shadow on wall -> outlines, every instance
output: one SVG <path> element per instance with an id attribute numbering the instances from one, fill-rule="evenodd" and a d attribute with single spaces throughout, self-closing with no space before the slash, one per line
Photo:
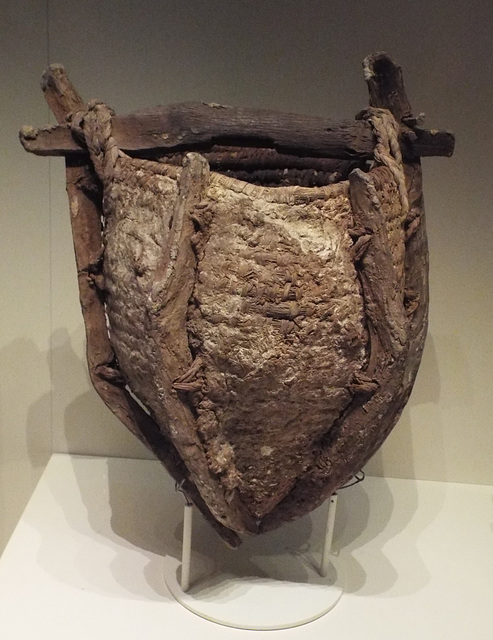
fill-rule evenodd
<path id="1" fill-rule="evenodd" d="M 157 464 L 145 465 L 138 461 L 129 461 L 126 469 L 118 461 L 108 460 L 108 473 L 109 501 L 111 511 L 111 531 L 123 541 L 152 554 L 145 571 L 148 584 L 158 592 L 162 587 L 162 566 L 153 555 L 163 558 L 168 555 L 181 560 L 181 551 L 184 501 L 183 496 L 175 491 L 174 484 L 164 469 Z M 277 531 L 254 538 L 246 537 L 240 549 L 232 550 L 227 547 L 198 511 L 194 508 L 193 525 L 193 553 L 192 576 L 199 564 L 208 565 L 213 573 L 218 575 L 227 574 L 231 577 L 255 576 L 259 578 L 278 578 L 276 572 L 278 568 L 273 558 L 290 550 L 296 551 L 304 546 L 312 535 L 313 523 L 311 518 L 304 518 Z M 293 559 L 282 579 L 303 583 L 308 581 L 308 574 L 302 563 Z M 123 554 L 112 561 L 112 574 L 121 585 L 129 578 L 124 569 L 125 559 Z M 159 580 L 156 580 L 156 567 L 160 568 Z"/>
<path id="2" fill-rule="evenodd" d="M 113 414 L 92 387 L 84 355 L 78 355 L 72 343 L 76 341 L 84 346 L 83 325 L 79 329 L 80 335 L 73 339 L 65 328 L 54 331 L 52 338 L 53 388 L 53 409 L 54 451 L 85 455 L 113 456 L 141 458 L 150 458 L 154 457 L 125 427 Z"/>
<path id="3" fill-rule="evenodd" d="M 43 393 L 49 386 L 48 351 L 40 350 L 34 341 L 28 338 L 22 338 L 13 341 L 0 350 L 1 373 L 0 398 L 0 554 L 14 529 L 51 454 L 51 393 Z M 28 405 L 29 401 L 39 393 L 39 397 Z"/>
<path id="4" fill-rule="evenodd" d="M 33 469 L 43 469 L 51 453 L 50 423 L 51 419 L 51 392 L 43 393 L 26 409 L 26 400 L 38 390 L 49 388 L 49 352 L 38 349 L 34 341 L 28 338 L 23 338 L 14 341 L 0 351 L 0 361 L 4 370 L 0 399 L 2 455 L 5 460 L 16 459 L 23 455 L 23 446 Z"/>
<path id="5" fill-rule="evenodd" d="M 434 337 L 428 333 L 421 364 L 410 399 L 399 421 L 384 444 L 367 464 L 365 470 L 368 475 L 384 477 L 433 479 L 444 480 L 446 476 L 446 463 L 444 453 L 443 432 L 439 408 L 441 389 L 438 360 Z M 421 451 L 415 450 L 413 433 L 420 442 Z"/>
<path id="6" fill-rule="evenodd" d="M 49 485 L 55 500 L 62 510 L 64 518 L 72 530 L 78 551 L 75 556 L 53 563 L 50 557 L 50 543 L 41 546 L 37 556 L 38 562 L 59 581 L 74 586 L 74 574 L 82 576 L 85 584 L 96 593 L 124 593 L 136 599 L 166 601 L 170 599 L 163 577 L 163 559 L 167 556 L 180 560 L 181 556 L 184 499 L 175 489 L 174 482 L 157 461 L 110 459 L 95 464 L 89 460 L 72 459 L 71 464 L 80 499 L 74 499 L 73 489 L 68 490 L 59 483 Z M 325 514 L 323 507 L 319 512 L 287 525 L 281 529 L 258 537 L 247 539 L 238 551 L 229 549 L 194 508 L 193 545 L 194 560 L 191 574 L 197 569 L 199 559 L 213 566 L 213 573 L 276 579 L 276 563 L 271 561 L 280 554 L 304 552 L 314 537 L 317 545 L 323 537 L 323 518 Z M 287 568 L 289 581 L 305 583 L 308 575 L 303 563 L 295 558 Z M 76 541 L 79 536 L 91 538 L 91 544 Z M 96 482 L 88 471 L 99 474 Z M 70 553 L 64 547 L 61 553 Z"/>
<path id="7" fill-rule="evenodd" d="M 50 487 L 74 533 L 74 540 L 80 535 L 91 538 L 91 545 L 76 543 L 84 551 L 72 559 L 88 587 L 99 593 L 115 593 L 115 584 L 119 585 L 118 591 L 138 599 L 163 600 L 169 599 L 163 577 L 163 557 L 170 556 L 179 560 L 181 553 L 183 498 L 175 490 L 171 479 L 156 461 L 109 459 L 95 467 L 74 459 L 72 466 L 83 509 L 67 499 L 69 494 L 59 483 Z M 399 481 L 398 489 L 384 480 L 370 478 L 363 484 L 341 492 L 337 509 L 334 549 L 340 555 L 346 576 L 346 592 L 364 596 L 404 597 L 421 589 L 429 580 L 429 572 L 420 555 L 417 543 L 422 532 L 437 513 L 442 495 L 436 496 L 426 508 L 426 516 L 416 517 L 418 496 L 415 483 Z M 246 540 L 240 550 L 230 551 L 195 509 L 193 538 L 194 570 L 198 559 L 212 567 L 213 573 L 276 578 L 275 557 L 287 552 L 295 556 L 320 557 L 326 514 L 326 504 L 313 513 L 268 534 Z M 403 531 L 411 532 L 406 537 L 406 572 L 402 571 L 391 542 Z M 73 571 L 65 561 L 54 566 L 46 564 L 47 571 L 69 585 L 73 580 Z M 303 583 L 306 579 L 303 563 L 293 557 L 288 568 L 290 581 Z M 47 563 L 43 546 L 37 558 L 41 564 Z M 95 483 L 88 470 L 105 478 Z M 94 492 L 96 484 L 103 490 Z"/>
<path id="8" fill-rule="evenodd" d="M 417 591 L 429 580 L 429 573 L 421 560 L 414 540 L 410 538 L 406 556 L 413 557 L 414 577 L 403 581 L 404 591 L 400 584 L 402 576 L 385 551 L 387 544 L 410 524 L 418 508 L 418 497 L 416 489 L 412 483 L 408 483 L 405 501 L 397 504 L 386 480 L 369 478 L 365 482 L 340 492 L 339 496 L 334 534 L 333 551 L 345 558 L 346 583 L 344 591 L 364 596 L 375 596 L 392 593 L 401 596 Z"/>

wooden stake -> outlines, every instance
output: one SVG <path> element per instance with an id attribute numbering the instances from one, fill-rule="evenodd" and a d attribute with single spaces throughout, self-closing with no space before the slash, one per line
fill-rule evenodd
<path id="1" fill-rule="evenodd" d="M 182 483 L 183 488 L 223 539 L 230 547 L 236 547 L 241 543 L 238 535 L 218 522 L 212 515 L 194 484 L 189 482 L 187 471 L 172 443 L 164 437 L 157 424 L 126 389 L 124 379 L 116 364 L 116 360 L 107 331 L 103 294 L 97 283 L 102 276 L 102 229 L 101 225 L 102 207 L 100 188 L 88 164 L 80 164 L 68 158 L 66 164 L 67 191 L 69 199 L 74 247 L 78 276 L 80 301 L 86 330 L 88 369 L 94 387 L 107 406 L 139 440 L 155 453 L 176 481 Z M 46 99 L 59 122 L 65 120 L 69 112 L 85 108 L 84 104 L 60 65 L 55 65 L 45 72 L 42 85 Z"/>

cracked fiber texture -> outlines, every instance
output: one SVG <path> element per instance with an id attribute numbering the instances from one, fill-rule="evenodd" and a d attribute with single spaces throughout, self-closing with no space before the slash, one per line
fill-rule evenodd
<path id="1" fill-rule="evenodd" d="M 126 375 L 133 391 L 141 400 L 149 402 L 150 385 L 149 380 L 154 378 L 156 387 L 161 387 L 160 381 L 162 364 L 161 357 L 152 340 L 152 319 L 149 313 L 149 294 L 152 288 L 155 273 L 165 250 L 173 208 L 170 204 L 176 199 L 178 192 L 176 180 L 160 175 L 152 175 L 130 164 L 132 171 L 121 171 L 117 173 L 105 198 L 106 221 L 104 237 L 105 244 L 104 263 L 105 288 L 108 294 L 106 298 L 106 309 L 109 320 L 109 332 L 121 369 Z"/>
<path id="2" fill-rule="evenodd" d="M 197 242 L 198 261 L 195 286 L 190 306 L 188 328 L 194 353 L 203 359 L 203 392 L 194 396 L 194 405 L 198 413 L 197 426 L 210 466 L 229 490 L 236 490 L 255 518 L 262 518 L 289 492 L 296 480 L 316 459 L 320 440 L 351 399 L 348 388 L 354 375 L 365 363 L 367 337 L 364 325 L 362 297 L 351 257 L 352 242 L 348 233 L 351 222 L 349 202 L 344 185 L 322 190 L 313 189 L 297 202 L 296 189 L 284 190 L 249 188 L 247 194 L 235 191 L 242 183 L 219 178 L 210 184 L 206 196 L 194 213 L 200 232 Z"/>
<path id="3" fill-rule="evenodd" d="M 346 182 L 319 188 L 288 187 L 274 188 L 259 187 L 206 171 L 203 180 L 180 184 L 185 170 L 163 164 L 157 173 L 128 158 L 119 160 L 118 170 L 105 198 L 106 215 L 104 269 L 109 331 L 120 367 L 130 387 L 176 447 L 202 497 L 216 519 L 237 532 L 254 532 L 257 524 L 283 501 L 306 471 L 313 468 L 335 421 L 339 420 L 353 398 L 355 382 L 368 365 L 369 343 L 362 290 L 354 260 L 354 224 Z M 397 192 L 393 185 L 382 190 L 376 184 L 382 203 L 382 211 L 397 279 L 402 281 L 403 265 L 402 212 L 396 204 Z M 188 252 L 192 257 L 181 267 L 179 256 Z M 300 502 L 298 515 L 305 513 Z"/>

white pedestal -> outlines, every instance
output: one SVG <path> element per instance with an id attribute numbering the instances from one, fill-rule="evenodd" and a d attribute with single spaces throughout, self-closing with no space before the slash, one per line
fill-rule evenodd
<path id="1" fill-rule="evenodd" d="M 293 640 L 418 640 L 490 639 L 493 622 L 493 487 L 374 478 L 339 493 L 333 548 L 344 564 L 345 587 L 343 596 L 331 612 L 304 626 L 281 631 L 247 631 L 214 624 L 182 607 L 170 593 L 163 576 L 163 564 L 169 557 L 175 561 L 175 577 L 181 558 L 183 500 L 159 463 L 152 461 L 79 457 L 55 455 L 51 460 L 0 561 L 0 637 L 6 639 L 69 640 L 162 640 L 168 636 L 206 640 L 288 639 Z M 322 509 L 282 529 L 245 542 L 246 561 L 226 548 L 199 516 L 195 517 L 193 552 L 214 562 L 210 549 L 218 542 L 225 565 L 244 575 L 278 579 L 269 558 L 282 554 L 319 555 L 320 531 L 324 530 L 326 511 Z M 299 583 L 304 571 L 303 562 L 288 563 L 287 582 Z M 228 591 L 211 594 L 213 600 L 230 598 Z M 263 557 L 266 564 L 257 565 L 255 557 Z M 273 548 L 272 534 L 279 536 Z M 193 563 L 190 595 L 193 595 Z M 303 584 L 308 593 L 313 587 Z"/>
<path id="2" fill-rule="evenodd" d="M 185 592 L 181 586 L 181 561 L 169 556 L 165 558 L 164 571 L 167 586 L 178 602 L 192 612 L 215 623 L 240 629 L 261 630 L 285 629 L 306 624 L 328 613 L 339 601 L 343 593 L 343 577 L 342 561 L 332 556 L 327 575 L 321 578 L 319 571 L 320 559 L 309 554 L 281 553 L 271 555 L 250 555 L 252 545 L 247 553 L 240 547 L 233 556 L 229 556 L 229 567 L 221 559 L 220 549 L 211 550 L 208 558 L 192 552 L 192 571 L 189 589 Z M 293 579 L 297 575 L 299 580 Z"/>
<path id="3" fill-rule="evenodd" d="M 178 602 L 194 613 L 212 622 L 240 629 L 257 630 L 285 629 L 303 625 L 328 613 L 339 601 L 343 592 L 343 580 L 342 563 L 331 554 L 337 499 L 336 493 L 326 503 L 327 512 L 326 527 L 318 533 L 323 546 L 318 558 L 311 553 L 286 552 L 279 543 L 279 533 L 273 533 L 270 538 L 272 546 L 270 555 L 255 555 L 255 543 L 250 544 L 250 550 L 245 553 L 245 546 L 239 548 L 229 559 L 230 564 L 226 566 L 219 540 L 208 551 L 207 557 L 192 552 L 193 526 L 193 506 L 183 493 L 186 501 L 183 518 L 181 563 L 169 556 L 165 559 L 165 577 L 168 588 Z M 301 572 L 298 581 L 291 580 L 294 565 Z M 311 545 L 307 542 L 308 551 Z"/>

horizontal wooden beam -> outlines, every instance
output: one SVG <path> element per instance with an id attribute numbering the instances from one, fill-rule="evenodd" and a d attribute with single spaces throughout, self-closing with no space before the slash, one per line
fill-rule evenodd
<path id="1" fill-rule="evenodd" d="M 325 118 L 299 115 L 259 109 L 236 108 L 214 104 L 196 103 L 181 103 L 147 110 L 128 115 L 115 116 L 112 121 L 112 133 L 120 149 L 133 155 L 158 155 L 186 149 L 204 150 L 216 145 L 253 146 L 274 149 L 280 152 L 303 156 L 326 157 L 350 160 L 371 158 L 373 154 L 374 138 L 370 124 L 363 120 L 352 120 L 335 122 Z M 25 150 L 38 155 L 66 156 L 86 153 L 85 144 L 74 136 L 67 124 L 39 129 L 24 127 L 19 134 Z M 411 129 L 404 128 L 401 137 L 401 146 L 405 159 L 411 159 L 426 156 L 451 156 L 454 148 L 454 137 L 452 133 L 415 128 Z"/>

